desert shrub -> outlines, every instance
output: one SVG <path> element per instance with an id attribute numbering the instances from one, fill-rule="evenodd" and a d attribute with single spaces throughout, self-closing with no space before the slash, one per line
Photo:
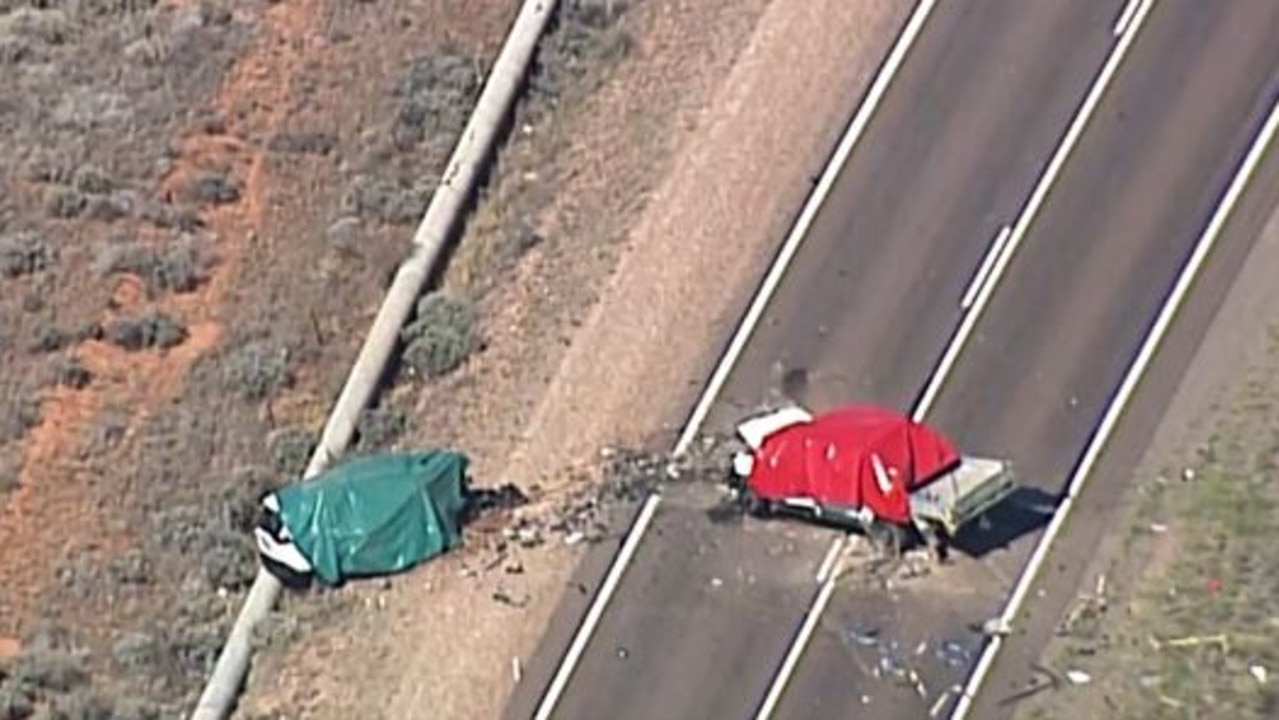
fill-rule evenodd
<path id="1" fill-rule="evenodd" d="M 159 0 L 75 0 L 74 7 L 74 14 L 84 18 L 107 18 L 146 12 L 159 4 Z"/>
<path id="2" fill-rule="evenodd" d="M 104 327 L 104 338 L 112 344 L 130 351 L 137 351 L 147 349 L 168 349 L 176 346 L 187 340 L 188 332 L 184 324 L 163 311 L 152 309 L 135 318 L 122 318 L 111 322 Z"/>
<path id="3" fill-rule="evenodd" d="M 42 271 L 51 266 L 57 259 L 57 255 L 44 238 L 32 231 L 19 231 L 0 236 L 0 278 L 12 279 Z"/>
<path id="4" fill-rule="evenodd" d="M 71 188 L 58 188 L 49 193 L 45 202 L 45 210 L 48 217 L 56 219 L 73 219 L 83 214 L 88 205 L 88 198 L 81 193 Z"/>
<path id="5" fill-rule="evenodd" d="M 66 358 L 55 365 L 54 373 L 56 382 L 61 385 L 75 389 L 82 389 L 88 386 L 93 380 L 93 374 L 75 358 Z"/>
<path id="6" fill-rule="evenodd" d="M 539 44 L 530 75 L 530 94 L 536 102 L 552 104 L 568 93 L 586 94 L 594 90 L 600 75 L 599 70 L 616 62 L 628 53 L 633 41 L 618 22 L 626 10 L 627 2 L 606 0 L 566 0 L 559 5 L 551 27 Z"/>
<path id="7" fill-rule="evenodd" d="M 26 720 L 35 714 L 35 690 L 29 686 L 13 682 L 0 683 L 0 720 Z"/>
<path id="8" fill-rule="evenodd" d="M 102 247 L 93 263 L 94 271 L 100 276 L 117 273 L 133 274 L 144 281 L 151 292 L 167 292 L 184 293 L 194 291 L 208 279 L 211 263 L 202 252 L 194 239 L 184 238 L 168 244 L 163 249 L 159 250 L 131 241 L 108 243 Z"/>
<path id="9" fill-rule="evenodd" d="M 86 668 L 87 654 L 72 643 L 69 633 L 58 627 L 44 627 L 36 630 L 25 642 L 22 651 L 9 672 L 10 680 L 42 690 L 66 692 L 88 684 L 89 674 Z"/>
<path id="10" fill-rule="evenodd" d="M 135 548 L 128 551 L 124 554 L 109 561 L 106 568 L 107 576 L 112 583 L 118 585 L 146 585 L 151 582 L 154 572 L 152 562 L 145 552 Z"/>
<path id="11" fill-rule="evenodd" d="M 72 187 L 80 193 L 98 195 L 108 194 L 115 188 L 115 184 L 111 177 L 102 169 L 93 165 L 81 165 L 75 172 L 72 179 Z"/>
<path id="12" fill-rule="evenodd" d="M 67 184 L 73 180 L 75 167 L 69 159 L 50 150 L 37 150 L 31 154 L 24 166 L 24 174 L 26 179 L 36 183 L 59 184 Z"/>
<path id="13" fill-rule="evenodd" d="M 42 421 L 41 405 L 38 400 L 32 397 L 19 397 L 12 400 L 7 408 L 0 412 L 0 445 L 25 437 L 30 430 L 38 426 Z"/>
<path id="14" fill-rule="evenodd" d="M 145 668 L 151 667 L 160 657 L 160 647 L 156 637 L 148 633 L 135 631 L 126 633 L 113 644 L 111 654 L 113 663 L 117 666 L 124 669 Z"/>
<path id="15" fill-rule="evenodd" d="M 436 292 L 427 295 L 419 301 L 415 319 L 402 331 L 402 339 L 406 346 L 403 356 L 404 363 L 419 376 L 427 378 L 443 376 L 459 367 L 476 348 L 478 340 L 476 309 L 471 302 Z"/>
<path id="16" fill-rule="evenodd" d="M 388 405 L 367 409 L 362 413 L 357 430 L 358 434 L 357 451 L 372 451 L 388 448 L 401 437 L 407 428 L 407 417 L 402 409 Z"/>
<path id="17" fill-rule="evenodd" d="M 309 154 L 326 155 L 331 152 L 336 145 L 338 139 L 332 133 L 322 132 L 308 132 L 290 133 L 286 132 L 277 134 L 268 141 L 267 147 L 270 152 L 293 154 Z"/>
<path id="18" fill-rule="evenodd" d="M 175 205 L 167 203 L 152 202 L 141 205 L 140 218 L 158 228 L 167 229 L 175 228 L 189 233 L 202 226 L 202 222 L 196 209 L 189 205 Z"/>
<path id="19" fill-rule="evenodd" d="M 275 471 L 282 477 L 291 479 L 300 477 L 304 472 L 318 444 L 318 440 L 315 433 L 306 428 L 298 426 L 289 426 L 274 432 L 268 440 L 268 445 Z"/>
<path id="20" fill-rule="evenodd" d="M 389 225 L 405 225 L 417 223 L 424 213 L 434 188 L 434 180 L 416 180 L 403 182 L 362 174 L 356 176 L 339 203 L 342 215 L 373 219 Z"/>
<path id="21" fill-rule="evenodd" d="M 192 203 L 217 205 L 231 203 L 238 201 L 241 195 L 241 186 L 239 182 L 227 174 L 218 172 L 205 172 L 199 174 L 185 185 L 182 192 L 185 200 Z"/>
<path id="22" fill-rule="evenodd" d="M 151 552 L 161 556 L 198 558 L 198 562 L 185 568 L 186 576 L 201 588 L 212 590 L 223 588 L 230 590 L 241 589 L 250 583 L 257 569 L 256 553 L 251 535 L 226 527 L 221 516 L 209 512 L 201 498 L 189 502 L 172 504 L 153 514 L 152 519 L 155 545 Z"/>
<path id="23" fill-rule="evenodd" d="M 259 401 L 267 399 L 279 392 L 293 387 L 294 377 L 289 360 L 288 348 L 270 344 L 264 341 L 252 341 L 235 350 L 225 361 L 224 370 L 227 382 L 246 400 Z"/>
<path id="24" fill-rule="evenodd" d="M 65 13 L 57 9 L 27 6 L 14 9 L 8 13 L 0 16 L 0 37 L 8 36 L 52 46 L 62 45 L 71 38 L 72 26 Z"/>
<path id="25" fill-rule="evenodd" d="M 480 66 L 475 59 L 451 51 L 415 59 L 399 78 L 394 91 L 398 104 L 391 132 L 396 147 L 402 151 L 411 151 L 425 140 L 429 141 L 433 149 L 447 152 L 464 129 L 481 87 Z"/>
<path id="26" fill-rule="evenodd" d="M 74 337 L 71 333 L 52 325 L 42 325 L 36 331 L 35 337 L 29 347 L 29 351 L 33 353 L 50 353 L 64 349 L 74 341 Z"/>
<path id="27" fill-rule="evenodd" d="M 121 192 L 108 195 L 93 195 L 88 198 L 84 214 L 87 219 L 100 221 L 112 222 L 131 215 L 137 203 L 131 194 Z"/>

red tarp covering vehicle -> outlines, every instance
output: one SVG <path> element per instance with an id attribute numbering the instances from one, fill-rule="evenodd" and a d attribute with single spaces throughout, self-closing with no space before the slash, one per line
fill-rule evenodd
<path id="1" fill-rule="evenodd" d="M 753 494 L 762 500 L 793 503 L 796 499 L 808 499 L 821 506 L 863 513 L 870 511 L 879 520 L 906 525 L 912 519 L 911 494 L 959 465 L 962 457 L 951 440 L 939 432 L 891 410 L 871 405 L 855 405 L 838 408 L 811 417 L 803 413 L 782 418 L 757 434 L 757 445 L 747 465 L 746 485 Z"/>

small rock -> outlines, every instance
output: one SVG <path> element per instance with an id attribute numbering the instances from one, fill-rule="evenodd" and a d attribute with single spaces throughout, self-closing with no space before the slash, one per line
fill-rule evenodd
<path id="1" fill-rule="evenodd" d="M 582 542 L 585 538 L 585 534 L 579 530 L 575 530 L 566 535 L 564 539 L 565 544 L 570 546 Z"/>
<path id="2" fill-rule="evenodd" d="M 1153 523 L 1148 527 L 1152 533 L 1158 534 L 1162 534 L 1166 532 L 1168 528 L 1166 524 L 1160 523 Z"/>
<path id="3" fill-rule="evenodd" d="M 1254 664 L 1249 667 L 1249 671 L 1259 684 L 1266 684 L 1268 677 L 1268 672 L 1267 668 L 1259 664 Z"/>

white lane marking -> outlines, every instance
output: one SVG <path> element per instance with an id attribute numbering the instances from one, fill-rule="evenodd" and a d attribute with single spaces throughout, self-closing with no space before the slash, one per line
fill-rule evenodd
<path id="1" fill-rule="evenodd" d="M 572 671 L 580 659 L 593 632 L 638 547 L 639 543 L 651 521 L 661 500 L 661 495 L 654 493 L 648 497 L 596 596 L 551 684 L 543 697 L 535 716 L 536 720 L 545 720 L 549 718 L 566 686 Z"/>
<path id="2" fill-rule="evenodd" d="M 1150 0 L 1138 4 L 1126 29 L 1098 75 L 1014 226 L 1005 250 L 997 259 L 987 280 L 980 289 L 969 312 L 962 318 L 957 332 L 930 379 L 913 415 L 916 420 L 922 419 L 930 409 L 1018 248 L 1021 244 L 1066 161 L 1073 150 L 1155 3 Z"/>
<path id="3" fill-rule="evenodd" d="M 920 0 L 912 16 L 894 45 L 826 167 L 756 295 L 748 311 L 692 413 L 674 449 L 675 454 L 683 454 L 700 428 L 795 253 L 887 90 L 937 0 Z M 622 551 L 614 561 L 604 585 L 594 601 L 539 706 L 535 720 L 545 720 L 549 718 L 582 656 L 594 630 L 647 528 L 661 497 L 655 492 L 647 500 L 640 517 L 629 532 Z"/>
<path id="4" fill-rule="evenodd" d="M 816 581 L 819 585 L 825 582 L 830 575 L 836 561 L 839 552 L 842 548 L 846 538 L 846 535 L 840 535 L 831 545 L 819 569 L 816 577 Z"/>
<path id="5" fill-rule="evenodd" d="M 1035 188 L 1004 245 L 992 253 L 994 261 L 987 277 L 977 284 L 976 296 L 970 304 L 958 330 L 951 340 L 912 413 L 914 420 L 922 420 L 927 414 L 1008 265 L 1083 131 L 1131 45 L 1153 4 L 1151 0 L 1139 4 L 1127 29 L 1107 59 Z M 810 638 L 812 629 L 829 599 L 829 592 L 833 591 L 834 577 L 828 579 L 817 597 L 816 613 L 810 613 L 805 625 L 809 632 L 801 631 L 788 651 L 786 660 L 771 686 L 756 720 L 766 720 L 774 709 Z"/>
<path id="6" fill-rule="evenodd" d="M 840 559 L 820 587 L 800 629 L 796 637 L 790 646 L 777 675 L 756 715 L 754 720 L 767 720 L 773 713 L 817 625 L 835 589 L 843 559 Z"/>
<path id="7" fill-rule="evenodd" d="M 859 141 L 897 72 L 938 0 L 920 0 L 865 97 L 782 247 L 695 408 L 676 445 L 676 453 L 682 453 L 700 430 L 711 408 L 747 343 L 792 259 L 816 217 L 850 155 Z"/>
<path id="8" fill-rule="evenodd" d="M 961 309 L 966 310 L 972 305 L 976 295 L 986 283 L 990 273 L 991 267 L 1001 253 L 1011 233 L 1011 226 L 1004 224 L 1000 230 L 984 257 L 978 269 L 961 300 Z"/>
<path id="9" fill-rule="evenodd" d="M 1128 403 L 1223 228 L 1279 128 L 1279 99 L 1267 119 L 1227 190 L 1160 312 L 1069 482 L 1066 496 L 1034 551 L 1019 579 L 1001 617 L 1004 623 L 1011 623 L 1020 609 L 1054 541 L 1059 533 Z M 965 718 L 1003 642 L 1003 636 L 995 636 L 986 646 L 950 720 L 958 720 Z"/>
<path id="10" fill-rule="evenodd" d="M 1113 28 L 1113 34 L 1118 37 L 1124 34 L 1140 5 L 1146 4 L 1149 0 L 1127 0 L 1125 5 Z"/>

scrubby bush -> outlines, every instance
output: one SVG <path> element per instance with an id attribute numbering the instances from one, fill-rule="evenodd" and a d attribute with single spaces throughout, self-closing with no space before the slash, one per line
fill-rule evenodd
<path id="1" fill-rule="evenodd" d="M 391 134 L 397 149 L 410 152 L 425 140 L 431 141 L 433 149 L 447 152 L 464 129 L 481 87 L 480 67 L 476 59 L 451 52 L 447 52 L 415 59 L 397 82 L 394 93 L 399 102 Z"/>
<path id="2" fill-rule="evenodd" d="M 373 451 L 391 447 L 404 433 L 408 425 L 407 417 L 403 410 L 393 406 L 379 406 L 365 410 L 362 414 L 357 428 L 358 436 L 357 450 L 362 451 Z"/>
<path id="3" fill-rule="evenodd" d="M 277 431 L 267 440 L 275 471 L 283 478 L 297 478 L 303 474 L 318 443 L 316 434 L 307 428 L 296 426 L 289 426 Z"/>
<path id="4" fill-rule="evenodd" d="M 24 174 L 27 180 L 37 183 L 56 184 L 68 184 L 74 179 L 74 164 L 67 158 L 48 150 L 36 150 L 27 160 L 24 167 Z"/>
<path id="5" fill-rule="evenodd" d="M 185 185 L 183 191 L 184 199 L 191 203 L 216 205 L 237 202 L 241 195 L 241 187 L 240 183 L 225 173 L 211 172 L 205 172 L 198 175 Z"/>
<path id="6" fill-rule="evenodd" d="M 43 354 L 62 350 L 73 342 L 74 338 L 72 334 L 52 325 L 42 325 L 36 331 L 35 338 L 29 346 L 30 352 Z"/>
<path id="7" fill-rule="evenodd" d="M 117 273 L 129 273 L 142 279 L 152 293 L 165 292 L 184 293 L 194 291 L 208 279 L 211 263 L 200 250 L 194 239 L 184 238 L 170 243 L 160 251 L 142 244 L 130 241 L 110 243 L 103 246 L 93 262 L 94 271 L 100 276 Z"/>
<path id="8" fill-rule="evenodd" d="M 31 231 L 20 231 L 0 236 L 0 278 L 12 279 L 42 271 L 51 266 L 56 260 L 56 253 L 41 236 Z"/>
<path id="9" fill-rule="evenodd" d="M 125 193 L 115 193 L 108 195 L 95 195 L 88 198 L 84 214 L 87 219 L 106 222 L 113 222 L 130 215 L 135 207 L 135 203 L 131 196 Z"/>
<path id="10" fill-rule="evenodd" d="M 26 720 L 35 714 L 35 690 L 29 686 L 15 682 L 0 682 L 0 720 Z"/>
<path id="11" fill-rule="evenodd" d="M 360 174 L 356 176 L 340 201 L 342 215 L 369 218 L 391 225 L 403 225 L 417 223 L 424 213 L 434 188 L 434 182 L 429 180 L 418 180 L 402 183 L 393 180 Z"/>
<path id="12" fill-rule="evenodd" d="M 471 302 L 438 292 L 429 294 L 419 301 L 415 319 L 402 331 L 402 339 L 406 346 L 403 356 L 404 363 L 421 377 L 429 378 L 442 376 L 458 368 L 476 348 L 478 341 L 476 309 Z"/>
<path id="13" fill-rule="evenodd" d="M 113 321 L 104 327 L 104 338 L 112 344 L 130 351 L 137 351 L 147 349 L 168 349 L 179 345 L 187 339 L 188 332 L 184 324 L 163 311 L 152 309 L 135 318 L 124 318 Z"/>
<path id="14" fill-rule="evenodd" d="M 70 188 L 58 188 L 49 193 L 45 202 L 46 213 L 50 218 L 59 219 L 75 219 L 84 213 L 88 205 L 88 198 L 77 190 Z"/>
<path id="15" fill-rule="evenodd" d="M 25 437 L 30 430 L 38 426 L 42 421 L 41 404 L 33 397 L 20 397 L 10 401 L 9 406 L 0 411 L 0 445 Z"/>
<path id="16" fill-rule="evenodd" d="M 295 378 L 290 366 L 288 349 L 261 341 L 252 341 L 234 351 L 226 360 L 224 365 L 226 381 L 245 399 L 251 401 L 259 401 L 267 399 L 279 392 L 291 388 Z"/>
<path id="17" fill-rule="evenodd" d="M 78 359 L 72 358 L 67 358 L 58 363 L 55 367 L 56 382 L 61 385 L 75 389 L 83 389 L 91 383 L 93 379 L 92 373 L 80 363 Z"/>
<path id="18" fill-rule="evenodd" d="M 326 155 L 331 152 L 336 145 L 338 139 L 332 133 L 322 132 L 311 132 L 289 133 L 285 132 L 273 136 L 267 145 L 269 151 L 277 153 Z"/>
<path id="19" fill-rule="evenodd" d="M 95 165 L 82 165 L 76 170 L 72 179 L 72 188 L 81 193 L 95 195 L 104 195 L 110 193 L 115 187 L 113 180 L 105 171 Z"/>
<path id="20" fill-rule="evenodd" d="M 530 76 L 530 93 L 535 101 L 553 104 L 570 90 L 584 95 L 596 89 L 593 80 L 599 77 L 598 71 L 624 57 L 632 47 L 632 39 L 618 23 L 628 4 L 620 0 L 566 0 L 559 5 L 552 25 L 539 44 Z"/>
<path id="21" fill-rule="evenodd" d="M 165 203 L 152 202 L 141 205 L 140 217 L 147 222 L 159 228 L 166 229 L 175 228 L 185 232 L 191 232 L 202 226 L 202 222 L 196 209 L 189 205 L 176 205 Z"/>
<path id="22" fill-rule="evenodd" d="M 87 653 L 75 646 L 66 630 L 54 627 L 45 627 L 38 630 L 26 640 L 22 652 L 14 663 L 9 675 L 9 681 L 28 685 L 37 689 L 58 692 L 66 692 L 86 685 L 89 681 L 89 674 L 86 668 Z"/>

